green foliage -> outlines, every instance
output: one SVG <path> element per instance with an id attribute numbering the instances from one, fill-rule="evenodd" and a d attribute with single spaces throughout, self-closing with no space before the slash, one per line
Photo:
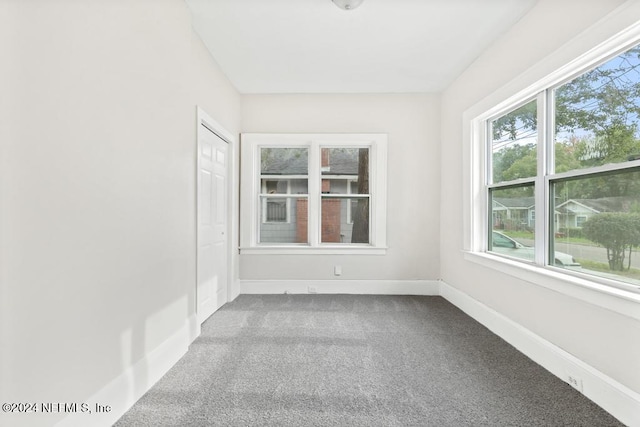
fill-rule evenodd
<path id="1" fill-rule="evenodd" d="M 506 176 L 512 176 L 515 174 L 507 172 L 508 170 L 525 158 L 531 158 L 532 155 L 535 162 L 535 145 L 531 143 L 519 145 L 521 144 L 511 145 L 493 154 L 493 172 L 494 182 L 499 182 L 509 180 Z M 528 176 L 535 176 L 535 164 L 533 170 L 533 175 L 529 174 Z"/>
<path id="2" fill-rule="evenodd" d="M 555 172 L 559 173 L 611 163 L 620 163 L 640 155 L 640 45 L 625 52 L 602 65 L 579 76 L 554 90 L 555 106 Z M 493 156 L 493 182 L 501 182 L 536 176 L 537 172 L 536 144 L 526 142 L 537 133 L 537 106 L 534 100 L 493 121 L 492 126 L 494 151 Z M 592 198 L 624 196 L 640 192 L 640 180 L 610 175 L 582 181 L 576 185 L 572 198 Z"/>
<path id="3" fill-rule="evenodd" d="M 537 150 L 535 144 L 530 144 L 510 146 L 494 154 L 493 160 L 494 170 L 494 182 L 498 182 L 507 181 L 535 176 L 537 173 Z M 560 173 L 580 168 L 580 163 L 576 156 L 576 152 L 575 147 L 561 143 L 555 143 L 555 156 L 556 172 Z"/>
<path id="4" fill-rule="evenodd" d="M 513 140 L 518 139 L 522 134 L 522 130 L 535 131 L 537 128 L 537 104 L 534 100 L 524 105 L 497 119 L 493 123 L 493 137 L 494 141 L 506 138 Z"/>
<path id="5" fill-rule="evenodd" d="M 583 226 L 583 232 L 585 237 L 594 242 L 605 247 L 607 251 L 607 255 L 610 269 L 616 271 L 623 271 L 627 247 L 629 250 L 629 258 L 631 255 L 631 247 L 640 245 L 640 214 L 620 213 L 601 213 L 588 219 Z"/>
<path id="6" fill-rule="evenodd" d="M 515 161 L 505 170 L 504 170 L 502 178 L 505 180 L 513 180 L 535 176 L 537 173 L 537 151 L 534 146 L 530 145 L 533 147 L 529 149 L 527 153 Z"/>
<path id="7" fill-rule="evenodd" d="M 605 134 L 612 128 L 620 128 L 636 122 L 640 113 L 640 104 L 637 100 L 640 96 L 640 88 L 637 81 L 637 69 L 640 65 L 640 47 L 635 47 L 602 65 L 581 75 L 560 87 L 555 91 L 556 105 L 556 132 L 571 131 L 578 129 L 591 131 L 598 136 Z"/>
<path id="8" fill-rule="evenodd" d="M 640 214 L 640 202 L 636 202 L 638 201 L 632 203 L 629 210 L 631 213 Z"/>
<path id="9" fill-rule="evenodd" d="M 578 169 L 581 167 L 578 155 L 576 151 L 576 145 L 572 143 L 566 143 L 556 142 L 554 147 L 555 159 L 555 169 L 556 173 L 560 173 Z"/>
<path id="10" fill-rule="evenodd" d="M 556 183 L 555 188 L 556 204 L 559 204 L 569 199 L 597 199 L 615 197 L 638 198 L 640 194 L 640 172 L 636 170 L 621 173 L 594 175 L 588 178 L 582 178 Z M 623 210 L 629 212 L 633 206 L 619 206 Z M 640 213 L 640 206 L 638 206 L 638 213 Z"/>
<path id="11" fill-rule="evenodd" d="M 636 130 L 636 123 L 625 124 L 616 123 L 604 129 L 597 130 L 592 138 L 584 138 L 579 141 L 576 147 L 575 154 L 576 158 L 579 159 L 581 167 L 588 167 L 610 163 L 626 162 L 629 157 L 640 153 L 640 142 L 635 138 Z"/>

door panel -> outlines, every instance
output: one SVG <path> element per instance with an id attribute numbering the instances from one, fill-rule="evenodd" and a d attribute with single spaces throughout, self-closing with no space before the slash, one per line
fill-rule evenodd
<path id="1" fill-rule="evenodd" d="M 201 124 L 198 141 L 199 148 L 198 195 L 198 212 L 197 299 L 198 320 L 202 323 L 207 318 L 227 301 L 228 252 L 227 247 L 227 148 L 227 143 Z"/>

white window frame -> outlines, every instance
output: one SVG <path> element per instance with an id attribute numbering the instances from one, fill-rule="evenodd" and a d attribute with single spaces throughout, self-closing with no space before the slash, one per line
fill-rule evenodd
<path id="1" fill-rule="evenodd" d="M 574 170 L 562 173 L 555 173 L 553 152 L 555 105 L 553 97 L 554 90 L 571 80 L 594 68 L 640 43 L 640 30 L 638 36 L 625 44 L 622 48 L 618 45 L 607 54 L 563 76 L 553 83 L 539 88 L 536 94 L 521 98 L 513 97 L 511 102 L 501 106 L 494 113 L 491 109 L 474 124 L 485 129 L 477 143 L 481 145 L 480 149 L 483 153 L 485 174 L 480 185 L 484 187 L 485 199 L 489 199 L 490 191 L 522 185 L 533 186 L 535 190 L 535 209 L 544 220 L 535 223 L 536 241 L 533 264 L 540 268 L 549 269 L 558 273 L 580 277 L 609 286 L 633 292 L 640 293 L 640 286 L 625 282 L 571 270 L 559 269 L 553 265 L 551 256 L 552 250 L 551 234 L 552 224 L 550 197 L 552 183 L 566 178 L 587 177 L 604 172 L 623 171 L 640 167 L 640 160 L 638 160 Z M 494 183 L 492 175 L 492 122 L 518 108 L 533 101 L 537 101 L 537 174 L 533 177 L 504 182 Z M 484 226 L 479 227 L 485 232 L 485 240 L 489 238 L 490 211 L 488 207 L 484 214 L 478 214 L 485 217 Z M 488 240 L 483 246 L 483 251 L 503 258 L 507 255 L 488 252 Z M 510 258 L 520 262 L 532 263 L 532 261 Z"/>
<path id="2" fill-rule="evenodd" d="M 387 134 L 274 134 L 246 133 L 241 135 L 241 169 L 240 254 L 369 254 L 378 255 L 386 253 L 387 154 Z M 321 243 L 321 174 L 320 149 L 325 147 L 369 148 L 370 229 L 369 244 Z M 262 147 L 292 147 L 309 148 L 308 194 L 308 243 L 304 244 L 263 243 L 259 242 L 260 224 L 263 218 L 260 206 L 260 200 L 262 187 L 260 181 L 260 151 Z"/>
<path id="3" fill-rule="evenodd" d="M 640 287 L 592 275 L 575 273 L 552 266 L 545 266 L 544 260 L 548 258 L 549 245 L 545 243 L 537 245 L 534 263 L 506 258 L 494 253 L 487 252 L 489 219 L 487 180 L 488 133 L 485 126 L 487 121 L 507 113 L 526 101 L 538 97 L 538 118 L 550 116 L 547 90 L 558 86 L 640 43 L 640 22 L 630 17 L 640 14 L 640 4 L 627 3 L 564 46 L 521 75 L 470 108 L 463 115 L 463 122 L 469 124 L 463 128 L 463 139 L 469 143 L 469 150 L 463 153 L 463 251 L 465 260 L 473 262 L 519 279 L 640 320 Z M 583 171 L 575 171 L 550 177 L 544 171 L 535 177 L 536 189 L 535 201 L 537 207 L 544 206 L 543 211 L 536 213 L 535 236 L 547 236 L 551 221 L 546 192 L 550 185 L 549 181 L 567 177 L 573 173 L 577 175 Z M 553 152 L 547 153 L 544 141 L 551 136 L 553 128 L 538 120 L 538 164 L 540 169 L 553 162 Z M 607 165 L 600 168 L 604 171 L 640 166 L 640 160 L 619 165 Z M 592 36 L 599 33 L 611 35 L 598 39 Z M 585 52 L 584 45 L 596 46 Z"/>

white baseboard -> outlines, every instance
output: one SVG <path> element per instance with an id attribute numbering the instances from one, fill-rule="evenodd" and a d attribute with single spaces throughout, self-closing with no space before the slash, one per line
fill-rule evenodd
<path id="1" fill-rule="evenodd" d="M 567 383 L 571 384 L 569 377 L 576 379 L 578 384 L 572 384 L 587 397 L 626 425 L 634 427 L 640 427 L 640 395 L 548 341 L 464 293 L 441 281 L 440 295 L 509 343 L 521 352 Z"/>
<path id="2" fill-rule="evenodd" d="M 195 315 L 185 320 L 183 327 L 139 361 L 85 401 L 93 411 L 89 414 L 80 412 L 69 414 L 56 425 L 58 427 L 111 426 L 123 415 L 164 375 L 170 370 L 187 351 L 189 346 L 200 333 L 200 326 Z M 111 411 L 107 413 L 95 413 L 95 404 L 107 404 L 111 407 Z"/>
<path id="3" fill-rule="evenodd" d="M 439 295 L 439 282 L 435 280 L 240 280 L 240 294 L 281 294 L 285 293 L 296 294 L 361 294 L 394 295 Z"/>

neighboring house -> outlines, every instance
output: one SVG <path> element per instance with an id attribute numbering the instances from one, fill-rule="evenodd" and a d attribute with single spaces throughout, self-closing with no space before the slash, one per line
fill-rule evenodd
<path id="1" fill-rule="evenodd" d="M 286 158 L 269 158 L 263 161 L 261 171 L 262 215 L 260 231 L 260 241 L 271 243 L 307 243 L 307 222 L 308 200 L 298 195 L 308 194 L 308 157 L 305 152 L 300 155 Z M 321 162 L 322 186 L 322 195 L 335 194 L 345 195 L 358 193 L 358 149 L 323 149 Z M 356 199 L 322 197 L 322 242 L 327 243 L 351 243 L 353 223 L 352 214 L 357 203 Z"/>
<path id="2" fill-rule="evenodd" d="M 631 212 L 634 206 L 640 206 L 640 199 L 629 197 L 606 197 L 595 199 L 570 199 L 556 206 L 554 217 L 554 230 L 569 228 L 581 228 L 589 218 L 600 213 L 609 212 Z M 521 198 L 493 198 L 493 229 L 518 230 L 533 229 L 535 224 L 534 197 L 523 197 Z"/>
<path id="3" fill-rule="evenodd" d="M 586 221 L 591 217 L 600 213 L 609 212 L 631 212 L 633 207 L 640 204 L 640 200 L 637 198 L 619 196 L 621 197 L 607 197 L 595 199 L 570 199 L 558 205 L 555 210 L 554 218 L 556 230 L 567 228 L 581 228 Z"/>
<path id="4" fill-rule="evenodd" d="M 534 197 L 521 197 L 519 198 L 493 198 L 493 225 L 494 229 L 513 230 L 530 230 L 534 228 L 535 220 Z"/>

